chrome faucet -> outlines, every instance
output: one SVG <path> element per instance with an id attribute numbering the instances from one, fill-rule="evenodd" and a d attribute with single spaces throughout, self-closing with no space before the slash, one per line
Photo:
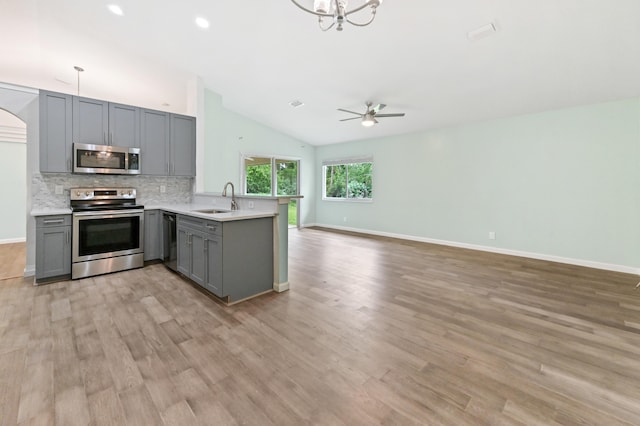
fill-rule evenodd
<path id="1" fill-rule="evenodd" d="M 231 198 L 232 198 L 231 203 L 231 210 L 238 210 L 238 206 L 235 199 L 235 192 L 233 183 L 229 181 L 225 185 L 222 194 L 223 198 L 227 196 L 227 188 L 230 184 L 232 193 Z"/>

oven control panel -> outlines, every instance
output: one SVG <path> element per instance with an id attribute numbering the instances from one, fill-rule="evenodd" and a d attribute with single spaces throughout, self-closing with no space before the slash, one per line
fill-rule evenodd
<path id="1" fill-rule="evenodd" d="M 102 200 L 106 199 L 111 200 L 115 200 L 122 199 L 120 200 L 136 199 L 136 188 L 70 188 L 70 200 Z"/>

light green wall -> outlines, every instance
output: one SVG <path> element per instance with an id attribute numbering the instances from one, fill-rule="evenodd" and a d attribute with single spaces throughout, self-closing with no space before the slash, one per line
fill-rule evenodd
<path id="1" fill-rule="evenodd" d="M 640 262 L 640 99 L 625 100 L 515 117 L 409 135 L 316 147 L 316 224 L 435 239 L 638 268 Z M 321 165 L 323 160 L 364 155 L 374 155 L 374 201 L 370 203 L 321 201 Z M 496 231 L 496 240 L 488 240 L 489 231 Z"/>
<path id="2" fill-rule="evenodd" d="M 205 111 L 204 186 L 205 192 L 221 192 L 225 183 L 230 180 L 239 189 L 241 176 L 240 159 L 242 153 L 257 155 L 272 155 L 299 158 L 301 179 L 300 192 L 305 198 L 300 201 L 301 209 L 300 219 L 302 224 L 314 222 L 315 202 L 315 147 L 283 134 L 224 108 L 221 97 L 213 92 L 205 89 Z"/>
<path id="3" fill-rule="evenodd" d="M 17 240 L 26 238 L 26 204 L 27 200 L 26 171 L 26 143 L 0 142 L 0 186 L 0 199 L 3 207 L 0 210 L 0 242 L 4 240 Z"/>

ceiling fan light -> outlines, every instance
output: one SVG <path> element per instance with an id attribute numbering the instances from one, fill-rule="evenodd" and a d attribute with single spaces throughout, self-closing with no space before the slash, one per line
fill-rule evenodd
<path id="1" fill-rule="evenodd" d="M 374 119 L 371 115 L 367 114 L 363 117 L 362 121 L 362 125 L 365 127 L 370 127 L 374 125 L 375 124 L 375 120 Z"/>

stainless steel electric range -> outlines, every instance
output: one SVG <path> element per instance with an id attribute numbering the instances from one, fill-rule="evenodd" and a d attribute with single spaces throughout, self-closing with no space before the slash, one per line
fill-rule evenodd
<path id="1" fill-rule="evenodd" d="M 132 188 L 72 188 L 70 194 L 70 205 L 73 213 L 72 250 L 72 279 L 80 278 L 141 267 L 143 266 L 144 228 L 144 207 L 136 204 L 136 190 Z"/>

